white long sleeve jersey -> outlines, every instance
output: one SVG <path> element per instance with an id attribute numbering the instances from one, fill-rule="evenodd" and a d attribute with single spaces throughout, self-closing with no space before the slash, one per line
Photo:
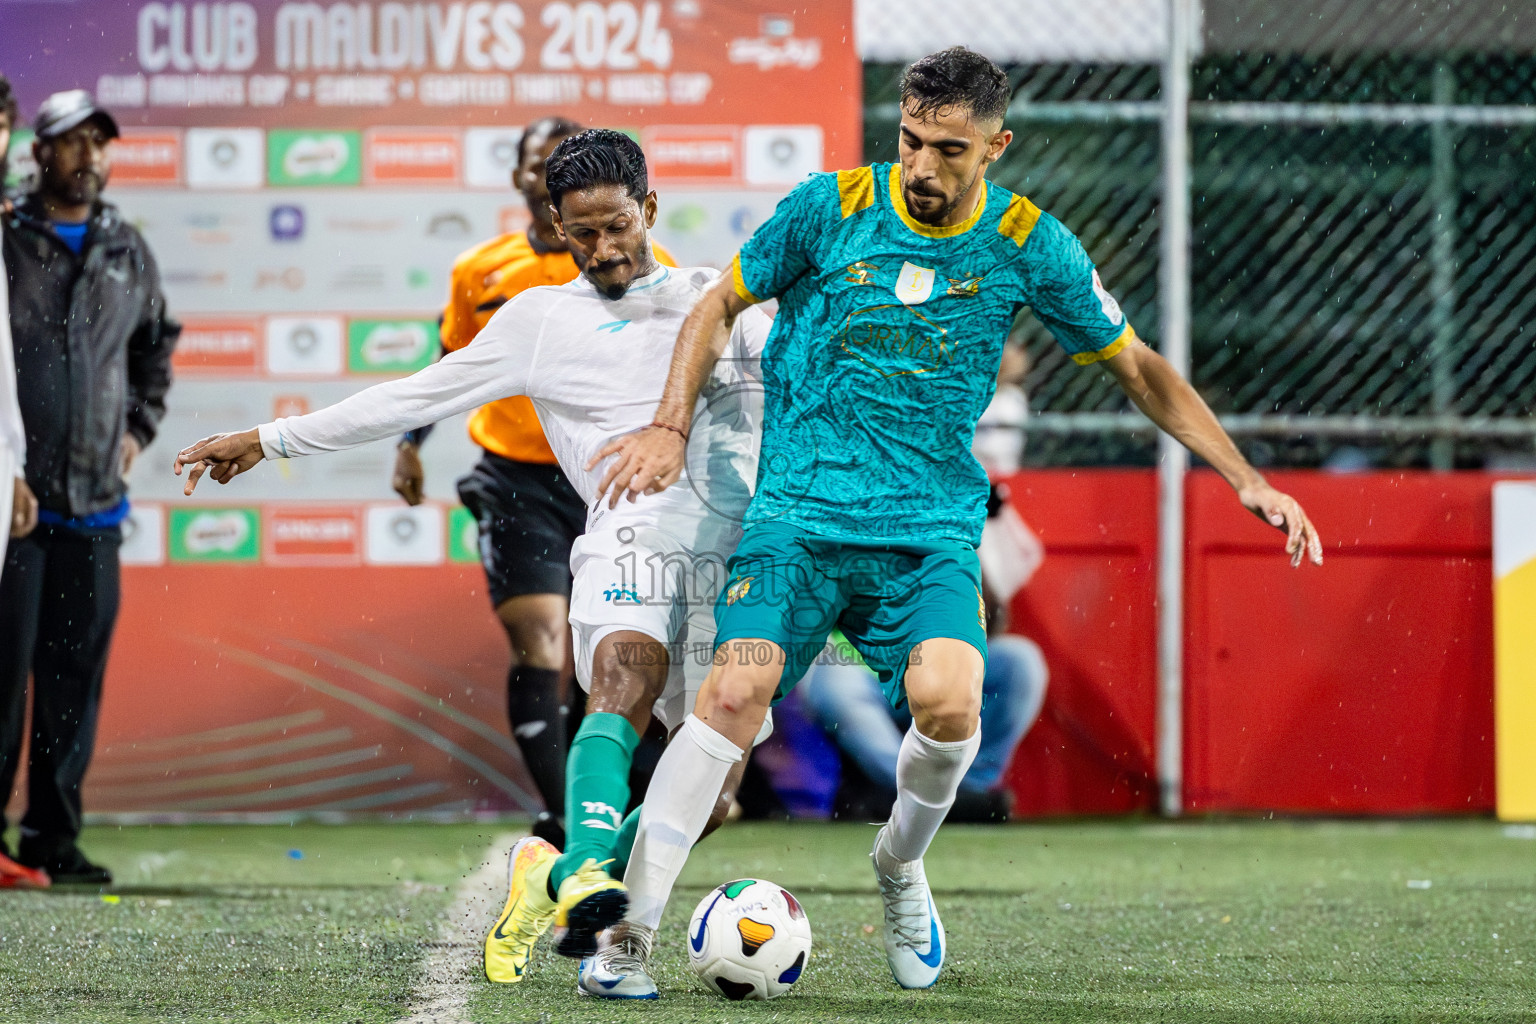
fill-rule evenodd
<path id="1" fill-rule="evenodd" d="M 259 434 L 266 458 L 288 458 L 340 450 L 393 436 L 507 396 L 524 395 L 532 399 L 547 439 L 565 475 L 588 505 L 588 530 L 607 518 L 606 528 L 637 520 L 660 525 L 690 548 L 713 541 L 708 523 L 738 525 L 755 486 L 762 399 L 760 356 L 772 321 L 756 308 L 737 318 L 727 350 L 701 392 L 690 429 L 685 476 L 663 493 L 643 495 L 611 516 L 596 491 L 607 461 L 588 472 L 585 466 L 609 441 L 652 424 L 662 395 L 682 321 L 719 272 L 706 268 L 661 268 L 635 281 L 621 299 L 608 300 L 582 276 L 566 285 L 530 288 L 500 308 L 472 343 L 408 377 L 376 385 L 325 409 L 260 425 Z"/>

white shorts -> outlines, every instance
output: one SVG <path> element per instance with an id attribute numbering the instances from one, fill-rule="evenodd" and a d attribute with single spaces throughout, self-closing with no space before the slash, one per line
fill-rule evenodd
<path id="1" fill-rule="evenodd" d="M 666 531 L 636 515 L 618 522 L 611 518 L 576 540 L 571 553 L 572 588 L 570 617 L 577 678 L 584 690 L 590 693 L 595 651 L 606 636 L 619 631 L 640 632 L 666 647 L 669 667 L 665 688 L 652 710 L 669 733 L 683 724 L 712 665 L 715 633 L 714 604 L 725 578 L 725 561 L 733 551 L 735 537 L 726 535 L 729 549 L 696 554 Z M 771 713 L 755 742 L 764 740 L 772 731 Z M 655 653 L 636 649 L 632 657 L 648 657 Z"/>

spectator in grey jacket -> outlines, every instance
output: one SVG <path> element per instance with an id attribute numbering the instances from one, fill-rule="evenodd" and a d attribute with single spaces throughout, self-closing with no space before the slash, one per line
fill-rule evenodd
<path id="1" fill-rule="evenodd" d="M 19 402 L 25 429 L 27 483 L 38 501 L 38 527 L 11 544 L 0 579 L 0 794 L 9 795 L 18 766 L 28 675 L 34 682 L 27 803 L 16 861 L 51 874 L 54 883 L 108 884 L 111 873 L 89 861 L 76 845 L 82 826 L 80 789 L 92 753 L 103 676 L 118 608 L 120 525 L 129 512 L 124 475 L 155 434 L 170 381 L 170 357 L 180 329 L 166 314 L 156 263 L 143 239 L 100 194 L 110 174 L 109 142 L 119 134 L 114 119 L 81 89 L 52 95 L 41 105 L 34 126 L 38 180 L 3 219 L 3 242 Z"/>

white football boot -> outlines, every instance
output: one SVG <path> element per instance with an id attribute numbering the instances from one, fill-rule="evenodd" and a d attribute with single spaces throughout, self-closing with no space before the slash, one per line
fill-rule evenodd
<path id="1" fill-rule="evenodd" d="M 596 954 L 581 961 L 578 972 L 577 994 L 612 999 L 652 1000 L 659 998 L 657 987 L 648 972 L 648 962 L 654 937 L 653 931 L 642 925 L 623 920 L 607 933 Z"/>
<path id="2" fill-rule="evenodd" d="M 944 961 L 945 931 L 932 900 L 921 859 L 908 862 L 897 861 L 884 847 L 888 826 L 883 826 L 877 836 L 871 855 L 884 905 L 884 943 L 891 971 L 897 983 L 907 989 L 931 988 L 936 982 Z"/>

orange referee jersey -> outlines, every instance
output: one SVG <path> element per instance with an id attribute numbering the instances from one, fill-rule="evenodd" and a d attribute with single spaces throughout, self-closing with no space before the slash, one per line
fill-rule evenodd
<path id="1" fill-rule="evenodd" d="M 461 254 L 454 263 L 440 332 L 443 347 L 451 352 L 469 344 L 500 306 L 530 287 L 564 284 L 576 278 L 578 270 L 570 253 L 542 249 L 525 230 L 493 238 Z M 516 395 L 489 403 L 477 410 L 467 426 L 472 439 L 483 448 L 513 461 L 553 464 L 557 461 L 545 438 L 530 399 Z M 662 265 L 677 266 L 669 253 L 660 244 L 652 243 L 655 256 Z"/>

